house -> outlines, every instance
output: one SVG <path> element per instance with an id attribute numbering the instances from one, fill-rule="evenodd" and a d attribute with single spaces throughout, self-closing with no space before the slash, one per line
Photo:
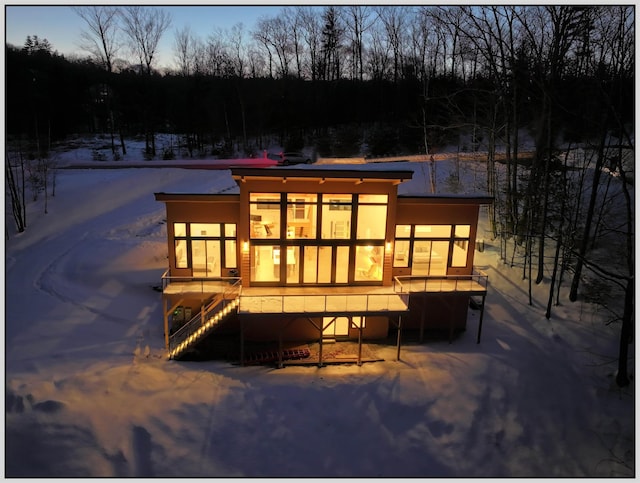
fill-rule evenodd
<path id="1" fill-rule="evenodd" d="M 398 194 L 398 186 L 413 177 L 413 171 L 306 166 L 282 168 L 230 168 L 230 173 L 238 188 L 234 193 L 208 194 L 155 193 L 155 199 L 166 204 L 168 255 L 169 266 L 162 279 L 165 342 L 170 358 L 179 359 L 206 339 L 221 334 L 238 333 L 242 363 L 245 341 L 277 341 L 281 349 L 286 341 L 317 341 L 321 344 L 318 364 L 322 365 L 322 340 L 349 339 L 360 341 L 387 338 L 391 330 L 396 330 L 399 359 L 402 330 L 418 330 L 421 338 L 425 329 L 465 330 L 470 297 L 477 297 L 484 308 L 487 276 L 473 270 L 479 209 L 493 200 L 486 196 L 417 196 Z M 278 358 L 282 365 L 282 349 Z"/>

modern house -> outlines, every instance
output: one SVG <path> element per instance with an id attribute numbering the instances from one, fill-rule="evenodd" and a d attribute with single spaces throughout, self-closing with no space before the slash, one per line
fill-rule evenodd
<path id="1" fill-rule="evenodd" d="M 170 358 L 178 359 L 215 334 L 238 334 L 243 364 L 245 341 L 278 341 L 280 349 L 286 341 L 313 341 L 321 344 L 318 364 L 322 365 L 322 343 L 325 339 L 362 341 L 387 338 L 391 330 L 397 331 L 398 359 L 402 330 L 413 329 L 422 335 L 425 329 L 465 330 L 470 297 L 479 299 L 482 311 L 487 290 L 487 276 L 474 270 L 473 263 L 480 206 L 493 202 L 488 196 L 446 196 L 398 194 L 398 186 L 412 179 L 413 171 L 306 166 L 283 168 L 231 168 L 230 173 L 238 188 L 233 193 L 207 194 L 155 193 L 155 199 L 166 204 L 168 255 L 169 266 L 162 279 L 165 342 Z M 477 334 L 479 343 L 482 314 Z M 278 359 L 282 365 L 282 349 Z"/>

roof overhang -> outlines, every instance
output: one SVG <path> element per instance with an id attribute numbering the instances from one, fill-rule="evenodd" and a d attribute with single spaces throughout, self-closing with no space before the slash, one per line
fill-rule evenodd
<path id="1" fill-rule="evenodd" d="M 186 193 L 168 193 L 160 192 L 154 194 L 156 201 L 169 202 L 175 201 L 184 202 L 200 202 L 204 201 L 209 202 L 228 202 L 239 201 L 240 197 L 239 194 L 208 194 Z"/>
<path id="2" fill-rule="evenodd" d="M 398 195 L 398 203 L 407 204 L 415 203 L 418 204 L 423 204 L 427 201 L 429 204 L 450 205 L 460 205 L 467 204 L 488 205 L 493 204 L 495 198 L 485 195 L 428 195 L 422 196 Z"/>
<path id="3" fill-rule="evenodd" d="M 323 183 L 327 181 L 352 181 L 356 183 L 361 183 L 367 181 L 389 182 L 393 184 L 397 184 L 412 179 L 413 171 L 407 170 L 372 170 L 350 169 L 308 169 L 286 168 L 242 168 L 236 167 L 231 169 L 232 176 L 236 182 L 241 183 L 250 180 L 267 180 L 274 181 L 303 180 L 316 181 L 319 183 Z"/>

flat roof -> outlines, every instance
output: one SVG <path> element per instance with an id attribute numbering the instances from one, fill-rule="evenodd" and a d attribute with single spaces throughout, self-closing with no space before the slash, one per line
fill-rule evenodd
<path id="1" fill-rule="evenodd" d="M 486 195 L 467 195 L 463 194 L 437 195 L 406 195 L 398 194 L 397 198 L 398 202 L 402 202 L 409 203 L 414 202 L 421 203 L 427 200 L 433 204 L 467 204 L 471 203 L 484 204 L 491 204 L 495 201 L 493 197 Z"/>
<path id="2" fill-rule="evenodd" d="M 243 177 L 249 177 L 265 179 L 279 179 L 284 178 L 293 179 L 297 178 L 302 179 L 308 178 L 315 179 L 357 179 L 380 180 L 398 180 L 402 181 L 412 179 L 414 172 L 411 170 L 376 170 L 354 169 L 321 169 L 313 168 L 309 169 L 287 168 L 253 168 L 231 167 L 232 176 L 237 180 Z"/>
<path id="3" fill-rule="evenodd" d="M 156 201 L 165 201 L 198 202 L 202 201 L 219 202 L 239 201 L 240 197 L 237 193 L 222 194 L 218 193 L 213 194 L 209 193 L 171 193 L 159 192 L 154 194 Z"/>

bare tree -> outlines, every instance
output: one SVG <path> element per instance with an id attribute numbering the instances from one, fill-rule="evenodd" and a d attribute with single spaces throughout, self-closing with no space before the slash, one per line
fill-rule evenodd
<path id="1" fill-rule="evenodd" d="M 614 126 L 624 134 L 625 130 L 618 117 L 621 106 L 615 104 L 615 99 L 622 99 L 615 90 L 623 80 L 633 78 L 633 63 L 632 58 L 634 54 L 633 43 L 628 40 L 633 37 L 633 23 L 629 10 L 624 7 L 612 7 L 602 11 L 599 17 L 606 18 L 606 22 L 596 22 L 597 28 L 602 29 L 601 41 L 597 48 L 600 54 L 592 59 L 594 72 L 598 73 L 601 88 L 599 105 L 601 110 L 596 118 L 598 136 L 600 137 L 589 202 L 585 217 L 585 221 L 569 297 L 573 301 L 577 300 L 582 270 L 591 237 L 593 219 L 596 208 L 598 189 L 606 159 L 606 151 L 605 147 L 608 142 L 610 128 Z M 607 59 L 610 73 L 606 73 L 601 67 L 601 59 Z M 627 143 L 632 146 L 632 142 Z"/>
<path id="2" fill-rule="evenodd" d="M 230 56 L 228 51 L 228 47 L 223 40 L 226 34 L 222 29 L 219 28 L 208 37 L 204 53 L 204 73 L 217 77 L 225 77 L 229 72 L 230 60 Z"/>
<path id="3" fill-rule="evenodd" d="M 120 10 L 125 34 L 129 40 L 129 46 L 139 60 L 140 66 L 146 75 L 150 76 L 160 40 L 165 31 L 169 28 L 171 21 L 170 15 L 164 10 L 153 7 L 129 6 Z M 152 127 L 149 112 L 149 105 L 145 101 L 144 105 L 145 141 L 145 154 L 152 157 L 156 155 L 154 131 Z"/>
<path id="4" fill-rule="evenodd" d="M 404 60 L 404 53 L 405 33 L 408 11 L 408 7 L 388 6 L 377 8 L 379 20 L 383 23 L 387 36 L 387 40 L 393 53 L 393 79 L 397 82 L 403 76 Z"/>
<path id="5" fill-rule="evenodd" d="M 74 11 L 86 22 L 87 30 L 81 31 L 81 47 L 92 54 L 106 70 L 109 75 L 113 72 L 114 62 L 117 54 L 121 47 L 121 43 L 118 37 L 120 13 L 118 7 L 106 6 L 88 7 L 73 7 Z M 116 155 L 115 139 L 116 119 L 114 112 L 114 102 L 109 85 L 106 90 L 107 96 L 106 100 L 109 114 L 109 128 L 111 136 L 111 147 L 113 155 Z M 126 148 L 123 134 L 120 129 L 120 141 L 122 153 L 126 155 Z"/>
<path id="6" fill-rule="evenodd" d="M 194 67 L 193 69 L 195 54 L 195 40 L 192 34 L 189 26 L 186 26 L 175 32 L 174 45 L 174 54 L 179 73 L 186 78 L 193 73 Z"/>
<path id="7" fill-rule="evenodd" d="M 371 7 L 359 5 L 345 6 L 342 11 L 343 15 L 343 22 L 345 26 L 345 34 L 349 40 L 349 45 L 351 60 L 351 73 L 350 78 L 355 79 L 364 80 L 364 70 L 365 34 L 371 27 L 375 20 L 374 13 Z"/>
<path id="8" fill-rule="evenodd" d="M 299 78 L 303 78 L 304 72 L 303 65 L 304 57 L 304 47 L 302 39 L 303 27 L 301 18 L 297 13 L 297 8 L 288 8 L 283 9 L 283 15 L 290 37 L 290 45 L 293 51 L 293 60 L 295 67 L 296 76 Z"/>
<path id="9" fill-rule="evenodd" d="M 252 33 L 253 38 L 266 54 L 267 58 L 268 74 L 269 78 L 273 78 L 274 65 L 274 54 L 272 51 L 272 43 L 270 39 L 271 21 L 268 17 L 261 17 L 258 21 L 255 28 Z"/>
<path id="10" fill-rule="evenodd" d="M 80 47 L 93 55 L 104 67 L 110 74 L 113 70 L 113 62 L 117 53 L 121 47 L 118 36 L 119 26 L 119 14 L 118 7 L 110 6 L 88 6 L 84 7 L 71 7 L 85 22 L 87 29 L 81 32 L 81 42 Z"/>
<path id="11" fill-rule="evenodd" d="M 369 70 L 371 79 L 380 80 L 385 79 L 389 76 L 391 61 L 390 48 L 387 42 L 385 42 L 385 34 L 379 26 L 375 24 L 371 32 L 371 39 L 368 70 Z"/>
<path id="12" fill-rule="evenodd" d="M 125 34 L 129 40 L 129 46 L 139 61 L 140 65 L 145 69 L 146 74 L 150 75 L 157 51 L 160 39 L 165 32 L 171 25 L 171 18 L 169 13 L 156 7 L 128 6 L 120 10 Z"/>
<path id="13" fill-rule="evenodd" d="M 230 52 L 229 52 L 231 64 L 233 68 L 234 75 L 240 78 L 245 78 L 245 68 L 247 60 L 244 30 L 244 27 L 242 23 L 238 23 L 233 25 L 227 35 L 227 39 Z"/>
<path id="14" fill-rule="evenodd" d="M 341 76 L 341 69 L 342 65 L 341 50 L 344 31 L 335 6 L 332 5 L 325 8 L 322 16 L 324 25 L 321 37 L 321 68 L 320 70 L 322 74 L 321 78 L 325 80 L 338 80 Z"/>
<path id="15" fill-rule="evenodd" d="M 293 51 L 287 24 L 283 15 L 268 19 L 263 19 L 260 23 L 260 42 L 264 44 L 270 54 L 276 54 L 273 56 L 277 61 L 277 75 L 281 78 L 286 78 L 289 74 L 289 66 Z"/>
<path id="16" fill-rule="evenodd" d="M 320 42 L 321 36 L 321 26 L 319 16 L 308 7 L 299 7 L 297 10 L 297 16 L 299 17 L 301 28 L 301 37 L 304 43 L 308 56 L 308 78 L 312 80 L 318 79 L 319 75 L 320 56 L 321 46 Z"/>
<path id="17" fill-rule="evenodd" d="M 14 166 L 9 152 L 6 153 L 5 168 L 5 181 L 7 186 L 7 190 L 10 194 L 12 213 L 15 223 L 17 231 L 20 233 L 24 232 L 26 228 L 26 213 L 24 195 L 24 161 L 22 152 L 18 153 L 20 159 L 20 163 L 22 176 L 22 184 L 20 185 L 14 174 Z"/>

